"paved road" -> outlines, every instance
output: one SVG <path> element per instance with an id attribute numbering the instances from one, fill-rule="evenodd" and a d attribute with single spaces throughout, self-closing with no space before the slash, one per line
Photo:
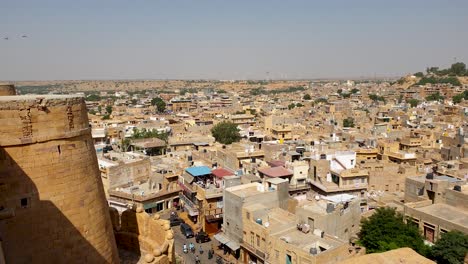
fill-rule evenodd
<path id="1" fill-rule="evenodd" d="M 202 264 L 212 264 L 210 263 L 216 264 L 215 257 L 209 260 L 208 259 L 208 251 L 212 246 L 213 241 L 197 244 L 195 238 L 191 238 L 187 239 L 182 234 L 180 230 L 180 226 L 174 226 L 172 228 L 174 232 L 174 244 L 176 255 L 180 256 L 184 259 L 186 264 L 195 264 L 195 256 L 198 255 L 200 260 Z M 196 251 L 195 253 L 183 253 L 183 246 L 184 242 L 187 246 L 192 242 L 195 245 Z M 161 218 L 165 219 L 169 219 L 169 213 L 164 213 L 166 214 L 161 214 Z M 199 248 L 201 244 L 204 252 L 201 255 L 199 252 Z"/>
<path id="2" fill-rule="evenodd" d="M 200 260 L 202 264 L 216 263 L 214 257 L 210 260 L 208 260 L 208 251 L 211 247 L 213 241 L 197 244 L 194 238 L 186 239 L 184 235 L 182 235 L 178 226 L 173 227 L 175 240 L 174 243 L 176 254 L 184 258 L 186 264 L 191 264 L 195 263 L 195 256 L 198 255 Z M 196 251 L 195 253 L 183 253 L 183 245 L 184 243 L 188 246 L 191 241 L 195 245 Z M 202 246 L 204 252 L 200 255 L 199 250 L 200 246 Z"/>

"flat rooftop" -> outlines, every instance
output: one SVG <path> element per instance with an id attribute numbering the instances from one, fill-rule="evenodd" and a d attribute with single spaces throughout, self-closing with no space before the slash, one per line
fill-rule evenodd
<path id="1" fill-rule="evenodd" d="M 234 194 L 240 197 L 245 197 L 252 196 L 270 191 L 266 188 L 260 183 L 256 182 L 252 183 L 251 183 L 230 187 L 225 189 L 225 190 Z"/>
<path id="2" fill-rule="evenodd" d="M 0 96 L 0 101 L 8 101 L 27 100 L 34 100 L 38 98 L 51 99 L 60 99 L 79 98 L 84 98 L 84 96 L 79 94 L 71 95 L 54 95 L 48 94 L 42 95 L 38 94 L 36 95 L 32 94 L 29 94 L 25 95 L 20 95 L 4 96 Z"/>
<path id="3" fill-rule="evenodd" d="M 434 204 L 427 206 L 413 209 L 433 216 L 465 227 L 468 227 L 468 212 L 464 211 L 459 208 L 454 207 L 449 205 L 438 203 L 439 204 Z"/>
<path id="4" fill-rule="evenodd" d="M 307 233 L 300 231 L 294 226 L 293 228 L 279 232 L 272 235 L 276 237 L 285 241 L 289 244 L 291 244 L 304 251 L 309 253 L 310 248 L 318 248 L 319 246 L 328 250 L 341 246 L 345 242 L 338 240 L 333 239 L 326 237 L 322 238 L 319 236 L 315 235 L 311 232 Z"/>

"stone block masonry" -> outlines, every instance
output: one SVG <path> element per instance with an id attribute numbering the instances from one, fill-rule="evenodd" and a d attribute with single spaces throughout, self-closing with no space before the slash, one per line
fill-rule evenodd
<path id="1" fill-rule="evenodd" d="M 119 263 L 118 254 L 107 204 L 105 198 L 94 148 L 88 123 L 86 108 L 83 98 L 70 96 L 0 96 L 0 238 L 6 263 Z"/>

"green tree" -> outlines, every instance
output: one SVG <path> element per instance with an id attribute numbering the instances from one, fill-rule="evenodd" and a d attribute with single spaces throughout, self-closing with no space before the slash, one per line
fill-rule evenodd
<path id="1" fill-rule="evenodd" d="M 411 99 L 407 102 L 409 103 L 411 107 L 415 107 L 419 104 L 419 100 L 415 99 Z"/>
<path id="2" fill-rule="evenodd" d="M 444 100 L 444 97 L 440 95 L 440 93 L 438 92 L 433 94 L 432 94 L 426 97 L 425 99 L 428 101 L 437 101 Z"/>
<path id="3" fill-rule="evenodd" d="M 106 107 L 106 111 L 108 115 L 111 115 L 113 110 L 113 109 L 111 105 L 107 105 Z"/>
<path id="4" fill-rule="evenodd" d="M 169 136 L 167 132 L 161 132 L 155 129 L 148 129 L 144 128 L 142 129 L 134 128 L 133 131 L 132 139 L 152 138 L 158 138 L 166 142 L 167 144 L 168 136 Z"/>
<path id="5" fill-rule="evenodd" d="M 98 112 L 101 113 L 102 111 L 102 106 L 99 105 L 98 108 Z"/>
<path id="6" fill-rule="evenodd" d="M 370 94 L 368 95 L 371 100 L 376 101 L 380 101 L 385 102 L 385 98 L 382 96 L 381 96 L 374 94 Z"/>
<path id="7" fill-rule="evenodd" d="M 123 140 L 122 138 L 121 145 L 121 149 L 123 152 L 127 152 L 131 144 L 131 140 L 126 138 L 124 138 Z"/>
<path id="8" fill-rule="evenodd" d="M 321 103 L 326 103 L 329 101 L 327 99 L 323 98 L 319 98 L 315 100 L 315 102 L 316 104 Z"/>
<path id="9" fill-rule="evenodd" d="M 354 87 L 351 91 L 352 94 L 357 94 L 355 93 L 359 92 L 359 89 L 355 88 Z"/>
<path id="10" fill-rule="evenodd" d="M 466 67 L 465 63 L 462 62 L 458 62 L 451 65 L 450 72 L 454 74 L 456 76 L 462 76 L 466 74 Z"/>
<path id="11" fill-rule="evenodd" d="M 454 96 L 453 96 L 452 100 L 453 98 L 453 103 L 457 104 L 461 102 L 463 100 L 468 100 L 468 90 L 465 90 L 465 91 L 461 93 Z"/>
<path id="12" fill-rule="evenodd" d="M 101 97 L 99 95 L 95 94 L 89 94 L 91 95 L 87 96 L 85 100 L 88 101 L 100 101 L 101 99 Z"/>
<path id="13" fill-rule="evenodd" d="M 377 208 L 375 213 L 368 218 L 361 221 L 361 230 L 358 235 L 360 244 L 365 247 L 368 253 L 382 252 L 403 247 L 410 247 L 422 255 L 426 255 L 427 248 L 424 244 L 423 239 L 417 227 L 410 223 L 406 224 L 402 214 L 398 213 L 395 209 L 386 207 L 387 208 Z"/>
<path id="14" fill-rule="evenodd" d="M 444 233 L 431 249 L 430 256 L 433 259 L 438 263 L 459 264 L 463 263 L 465 257 L 468 252 L 468 235 L 458 231 L 449 231 L 451 232 Z"/>
<path id="15" fill-rule="evenodd" d="M 229 121 L 224 121 L 215 125 L 211 130 L 212 135 L 216 140 L 217 141 L 223 144 L 230 144 L 234 142 L 238 142 L 241 138 L 237 125 Z"/>
<path id="16" fill-rule="evenodd" d="M 299 108 L 305 106 L 301 103 L 297 103 L 296 106 L 297 107 Z"/>
<path id="17" fill-rule="evenodd" d="M 296 104 L 292 103 L 288 105 L 288 109 L 290 110 L 296 107 Z"/>
<path id="18" fill-rule="evenodd" d="M 161 113 L 165 111 L 166 107 L 166 104 L 161 98 L 157 97 L 158 98 L 154 98 L 151 100 L 151 104 L 154 106 L 156 106 L 157 110 L 157 111 Z"/>
<path id="19" fill-rule="evenodd" d="M 303 96 L 303 100 L 311 100 L 311 98 L 310 94 L 306 94 Z"/>
<path id="20" fill-rule="evenodd" d="M 420 78 L 424 77 L 424 74 L 421 72 L 417 72 L 413 75 Z"/>
<path id="21" fill-rule="evenodd" d="M 342 89 L 338 89 L 337 92 L 338 94 L 342 94 L 343 90 Z"/>
<path id="22" fill-rule="evenodd" d="M 355 126 L 354 121 L 355 120 L 351 117 L 343 119 L 343 127 L 353 127 Z"/>

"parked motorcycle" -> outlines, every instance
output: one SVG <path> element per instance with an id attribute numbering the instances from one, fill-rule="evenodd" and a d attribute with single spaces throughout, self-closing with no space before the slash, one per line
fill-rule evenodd
<path id="1" fill-rule="evenodd" d="M 183 251 L 185 254 L 188 253 L 188 249 L 186 244 L 184 244 L 183 247 Z"/>

